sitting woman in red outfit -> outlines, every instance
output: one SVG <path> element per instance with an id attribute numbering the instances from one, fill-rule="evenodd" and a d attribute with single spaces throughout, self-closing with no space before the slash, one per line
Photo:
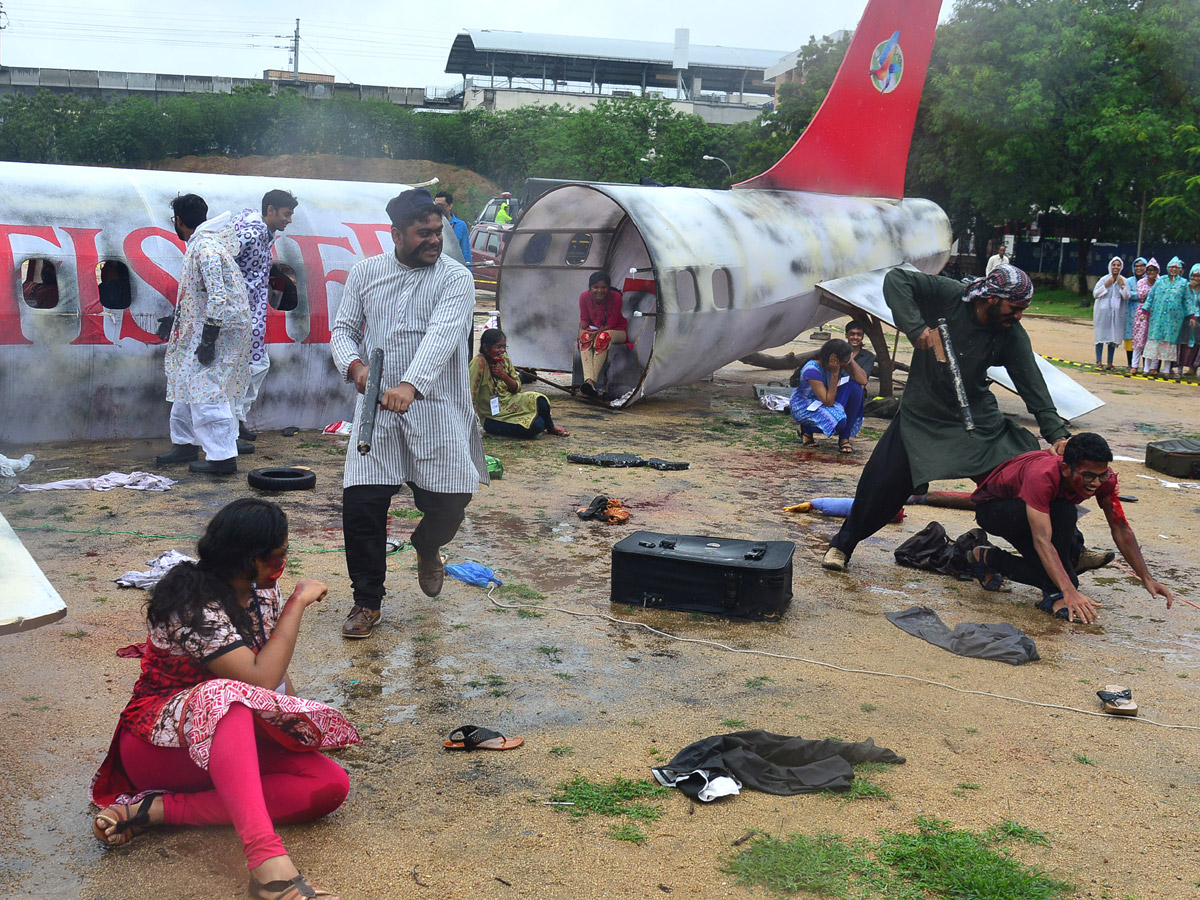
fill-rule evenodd
<path id="1" fill-rule="evenodd" d="M 357 733 L 340 713 L 320 703 L 292 696 L 288 672 L 305 608 L 327 596 L 325 584 L 302 578 L 285 603 L 276 584 L 286 565 L 288 546 L 287 518 L 275 503 L 246 497 L 228 504 L 212 520 L 198 543 L 199 563 L 180 563 L 161 580 L 147 606 L 149 631 L 146 643 L 118 651 L 118 655 L 142 657 L 142 673 L 120 718 L 109 752 L 92 784 L 91 798 L 101 809 L 92 822 L 96 837 L 109 845 L 122 845 L 151 826 L 232 824 L 242 841 L 251 875 L 249 894 L 262 900 L 284 900 L 331 895 L 313 890 L 288 857 L 274 824 L 304 822 L 326 815 L 341 806 L 350 788 L 345 770 L 317 750 L 360 743 Z"/>
<path id="2" fill-rule="evenodd" d="M 589 278 L 589 288 L 579 295 L 580 321 L 577 345 L 579 349 L 584 377 L 582 392 L 589 397 L 597 397 L 596 383 L 604 367 L 611 344 L 621 344 L 627 341 L 628 321 L 622 314 L 622 294 L 611 288 L 608 274 L 597 270 Z"/>

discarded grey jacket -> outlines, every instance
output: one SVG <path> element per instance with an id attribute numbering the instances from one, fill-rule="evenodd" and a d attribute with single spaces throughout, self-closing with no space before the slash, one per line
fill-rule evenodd
<path id="1" fill-rule="evenodd" d="M 728 774 L 749 788 L 777 795 L 789 795 L 827 790 L 840 791 L 849 789 L 854 777 L 852 765 L 869 762 L 902 763 L 906 760 L 887 748 L 877 747 L 871 738 L 861 742 L 850 743 L 827 739 L 818 741 L 781 735 L 759 730 L 749 730 L 706 738 L 684 748 L 665 766 L 652 769 L 656 777 L 662 784 L 674 784 L 697 770 L 706 770 L 710 779 L 718 774 Z M 688 793 L 686 783 L 677 785 Z"/>
<path id="2" fill-rule="evenodd" d="M 1034 641 L 1022 631 L 1009 623 L 988 624 L 960 623 L 951 631 L 933 610 L 918 606 L 901 612 L 886 613 L 888 620 L 904 631 L 958 655 L 999 661 L 1013 665 L 1021 665 L 1027 662 L 1040 660 Z"/>

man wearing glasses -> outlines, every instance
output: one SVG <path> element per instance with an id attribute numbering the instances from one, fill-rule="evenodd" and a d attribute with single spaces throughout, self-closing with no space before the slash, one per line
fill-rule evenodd
<path id="1" fill-rule="evenodd" d="M 1152 597 L 1165 596 L 1169 610 L 1175 595 L 1151 576 L 1133 530 L 1125 516 L 1119 499 L 1117 475 L 1108 465 L 1114 457 L 1105 439 L 1096 433 L 1079 433 L 1068 440 L 1061 457 L 1050 450 L 1026 452 L 996 467 L 973 494 L 978 525 L 990 534 L 1001 536 L 1017 549 L 1017 555 L 992 547 L 976 548 L 972 555 L 981 584 L 998 575 L 1042 589 L 1043 597 L 1037 608 L 1057 617 L 1089 624 L 1096 620 L 1098 604 L 1078 590 L 1078 562 L 1084 544 L 1077 528 L 1077 506 L 1093 496 L 1106 516 L 1114 542 Z"/>
<path id="2" fill-rule="evenodd" d="M 999 464 L 1039 446 L 1031 432 L 1006 419 L 991 391 L 987 370 L 991 365 L 1005 367 L 1045 440 L 1061 455 L 1070 432 L 1058 415 L 1020 320 L 1034 293 L 1028 274 L 1011 265 L 998 265 L 990 274 L 965 286 L 957 280 L 894 268 L 883 280 L 883 294 L 896 323 L 914 345 L 911 370 L 898 413 L 877 444 L 860 477 L 851 512 L 827 550 L 821 566 L 832 571 L 844 571 L 857 545 L 895 518 L 910 494 L 926 492 L 929 481 L 970 477 L 978 483 Z M 965 432 L 937 324 L 945 318 L 976 428 L 969 434 Z"/>

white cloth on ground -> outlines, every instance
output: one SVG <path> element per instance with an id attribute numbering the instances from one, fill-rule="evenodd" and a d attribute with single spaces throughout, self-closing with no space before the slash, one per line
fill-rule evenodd
<path id="1" fill-rule="evenodd" d="M 147 472 L 135 471 L 131 473 L 111 472 L 101 477 L 70 479 L 38 484 L 19 485 L 14 489 L 14 493 L 54 490 L 84 490 L 107 491 L 120 487 L 133 490 L 154 491 L 168 491 L 177 481 Z"/>
<path id="2" fill-rule="evenodd" d="M 145 571 L 129 571 L 114 579 L 118 586 L 146 589 L 156 586 L 169 570 L 181 562 L 197 562 L 193 558 L 174 550 L 164 552 L 154 559 L 146 561 L 151 568 Z"/>
<path id="3" fill-rule="evenodd" d="M 33 454 L 26 454 L 19 458 L 12 459 L 0 454 L 0 476 L 13 477 L 18 473 L 27 469 L 35 458 Z"/>
<path id="4" fill-rule="evenodd" d="M 238 424 L 228 401 L 219 403 L 173 403 L 170 415 L 170 434 L 173 444 L 191 444 L 201 446 L 208 460 L 221 461 L 238 456 L 237 446 Z"/>

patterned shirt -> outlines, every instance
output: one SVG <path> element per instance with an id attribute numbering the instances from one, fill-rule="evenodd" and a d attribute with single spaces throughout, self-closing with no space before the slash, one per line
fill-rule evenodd
<path id="1" fill-rule="evenodd" d="M 259 212 L 246 207 L 232 219 L 233 227 L 241 248 L 235 258 L 247 286 L 248 297 L 253 317 L 250 359 L 251 364 L 261 364 L 267 357 L 265 338 L 266 323 L 269 306 L 269 281 L 274 237 Z"/>

